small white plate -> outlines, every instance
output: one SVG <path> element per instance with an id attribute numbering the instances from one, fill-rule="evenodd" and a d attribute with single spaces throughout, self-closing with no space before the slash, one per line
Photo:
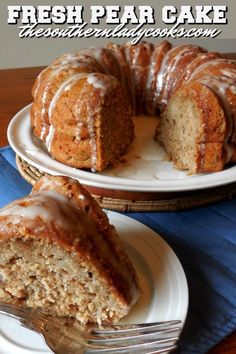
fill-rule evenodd
<path id="1" fill-rule="evenodd" d="M 101 173 L 93 173 L 71 167 L 54 160 L 49 154 L 43 143 L 38 139 L 34 137 L 30 126 L 29 105 L 16 114 L 10 123 L 8 129 L 8 139 L 10 144 L 14 150 L 19 156 L 30 164 L 42 171 L 54 175 L 65 175 L 77 179 L 84 185 L 100 188 L 130 191 L 151 192 L 162 192 L 195 190 L 223 185 L 236 181 L 236 166 L 231 167 L 216 173 L 200 174 L 189 176 L 186 172 L 175 169 L 171 163 L 165 160 L 165 152 L 153 138 L 157 123 L 157 118 L 148 116 L 135 118 L 135 137 L 130 150 L 126 157 L 127 163 L 120 163 L 118 167 L 114 168 L 110 168 Z"/>
<path id="2" fill-rule="evenodd" d="M 116 228 L 125 244 L 128 253 L 136 268 L 140 282 L 142 291 L 142 296 L 131 312 L 122 322 L 124 323 L 147 322 L 180 319 L 183 327 L 187 313 L 188 305 L 188 288 L 186 278 L 182 267 L 177 257 L 173 251 L 161 237 L 149 228 L 137 221 L 126 216 L 113 212 L 108 211 L 108 216 L 110 221 Z M 50 353 L 45 345 L 43 340 L 39 335 L 20 326 L 18 322 L 6 316 L 0 315 L 0 354 L 35 354 Z"/>

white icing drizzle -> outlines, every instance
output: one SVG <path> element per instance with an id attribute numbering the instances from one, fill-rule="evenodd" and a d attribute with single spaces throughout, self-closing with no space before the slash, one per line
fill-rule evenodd
<path id="1" fill-rule="evenodd" d="M 47 78 L 47 84 L 44 90 L 42 97 L 42 109 L 41 114 L 45 115 L 47 113 L 46 110 L 45 105 L 47 101 L 48 92 L 50 87 L 51 82 L 53 78 L 58 75 L 65 70 L 76 69 L 87 66 L 87 64 L 91 64 L 91 62 L 90 58 L 83 55 L 75 54 L 66 54 L 59 62 L 50 66 L 51 71 Z M 39 88 L 40 84 L 39 82 L 37 89 Z"/>
<path id="2" fill-rule="evenodd" d="M 145 83 L 144 84 L 145 88 L 144 91 L 145 99 L 146 101 L 147 93 L 147 92 L 150 86 L 150 75 L 151 77 L 150 71 L 153 70 L 152 61 L 152 55 L 154 51 L 154 49 L 151 45 L 150 43 L 144 42 L 143 45 L 148 53 L 148 55 L 147 53 L 149 59 L 147 65 L 145 66 L 149 68 L 148 69 L 145 79 Z"/>
<path id="3" fill-rule="evenodd" d="M 155 114 L 157 109 L 157 105 L 158 93 L 156 89 L 157 87 L 157 81 L 160 70 L 160 67 L 156 74 L 155 72 L 156 70 L 157 61 L 157 57 L 159 60 L 159 56 L 162 55 L 162 50 L 166 50 L 165 49 L 166 42 L 163 42 L 159 45 L 155 47 L 150 58 L 149 67 L 146 84 L 146 100 L 148 99 L 149 104 L 151 100 L 151 114 Z"/>
<path id="4" fill-rule="evenodd" d="M 49 127 L 49 130 L 45 140 L 45 143 L 49 152 L 51 152 L 51 148 L 54 137 L 55 131 L 54 125 L 53 127 L 52 123 Z"/>
<path id="5" fill-rule="evenodd" d="M 156 90 L 155 88 L 156 93 L 156 97 L 158 100 L 163 89 L 164 81 L 165 74 L 168 69 L 167 63 L 171 54 L 176 50 L 176 47 L 173 47 L 166 53 L 163 59 L 161 64 L 160 69 L 157 75 L 156 86 Z"/>
<path id="6" fill-rule="evenodd" d="M 127 62 L 129 69 L 130 75 L 129 80 L 131 84 L 131 92 L 132 106 L 134 110 L 135 113 L 136 111 L 136 92 L 135 81 L 133 71 L 133 61 L 131 61 L 130 47 L 125 47 L 125 54 Z"/>
<path id="7" fill-rule="evenodd" d="M 93 85 L 94 88 L 104 90 L 108 87 L 107 83 L 105 83 L 105 80 L 100 77 L 96 74 L 93 73 L 91 74 L 87 77 L 87 82 L 92 85 Z"/>
<path id="8" fill-rule="evenodd" d="M 91 57 L 96 60 L 96 61 L 101 67 L 104 73 L 108 73 L 109 75 L 109 69 L 105 64 L 103 60 L 104 52 L 105 50 L 103 48 L 99 48 L 91 47 L 92 48 L 83 49 L 82 48 L 81 53 Z"/>
<path id="9" fill-rule="evenodd" d="M 56 104 L 62 93 L 72 89 L 70 88 L 80 80 L 86 78 L 88 84 L 92 85 L 95 89 L 99 89 L 101 95 L 104 95 L 105 92 L 111 84 L 102 74 L 90 73 L 83 73 L 74 73 L 61 84 L 57 91 L 54 95 L 50 103 L 48 110 L 49 122 L 52 115 L 53 110 Z M 92 107 L 88 106 L 88 117 L 87 126 L 89 134 L 91 147 L 91 169 L 94 173 L 96 170 L 97 154 L 96 139 L 96 135 L 94 123 L 95 116 L 96 112 Z M 51 147 L 54 137 L 55 129 L 51 123 L 48 135 L 46 138 L 46 145 L 50 153 Z M 79 121 L 76 130 L 76 139 L 81 140 L 81 131 L 85 124 Z M 77 115 L 79 117 L 81 116 L 81 112 L 82 104 L 81 106 L 82 99 L 78 98 L 78 102 Z M 80 97 L 82 98 L 85 89 L 87 93 L 87 88 L 88 87 L 84 86 L 80 93 Z"/>
<path id="10" fill-rule="evenodd" d="M 133 71 L 133 74 L 136 67 L 137 69 L 138 63 L 138 59 L 140 55 L 140 51 L 141 51 L 139 44 L 137 47 L 134 47 L 134 54 L 131 61 L 131 67 Z"/>
<path id="11" fill-rule="evenodd" d="M 92 172 L 96 172 L 97 158 L 97 149 L 96 138 L 96 134 L 94 126 L 94 117 L 93 115 L 89 115 L 88 125 L 88 129 L 90 138 L 91 152 L 91 170 Z"/>
<path id="12" fill-rule="evenodd" d="M 77 125 L 75 134 L 77 140 L 81 140 L 81 133 L 83 128 L 87 128 L 89 136 L 90 141 L 91 153 L 91 168 L 92 172 L 96 172 L 97 160 L 97 148 L 96 135 L 95 120 L 97 115 L 98 115 L 101 108 L 100 106 L 96 107 L 90 106 L 92 105 L 87 105 L 87 121 L 79 121 Z M 107 77 L 106 75 L 99 73 L 89 73 L 85 75 L 87 80 L 86 80 L 88 84 L 93 86 L 95 89 L 99 90 L 99 96 L 104 97 L 106 92 L 113 86 L 117 84 L 116 78 Z M 87 95 L 93 94 L 93 91 L 89 90 L 85 84 L 79 94 L 79 96 L 77 100 L 78 104 L 76 111 L 76 115 L 78 118 L 82 116 L 82 111 L 83 105 L 81 104 L 83 101 L 83 96 L 86 91 Z M 71 84 L 66 87 L 71 89 Z M 88 97 L 88 101 L 90 100 Z"/>
<path id="13" fill-rule="evenodd" d="M 225 137 L 224 148 L 226 152 L 227 157 L 225 162 L 229 162 L 233 154 L 233 150 L 230 144 L 230 139 L 232 135 L 234 128 L 234 121 L 232 107 L 227 94 L 227 90 L 229 90 L 231 86 L 235 87 L 236 83 L 235 79 L 233 80 L 226 76 L 219 77 L 215 76 L 208 75 L 201 78 L 197 80 L 212 90 L 216 94 L 223 106 L 223 107 L 227 121 L 227 133 Z"/>
<path id="14" fill-rule="evenodd" d="M 88 76 L 88 74 L 86 73 L 79 73 L 75 74 L 72 74 L 67 80 L 62 83 L 53 97 L 50 103 L 48 110 L 49 121 L 52 122 L 50 121 L 52 114 L 53 110 L 56 104 L 58 99 L 63 92 L 68 90 L 79 80 Z M 55 129 L 51 123 L 49 129 L 45 142 L 49 152 L 51 152 L 51 148 L 55 132 Z"/>
<path id="15" fill-rule="evenodd" d="M 51 84 L 52 79 L 63 71 L 63 70 L 68 69 L 76 68 L 79 66 L 74 63 L 71 64 L 67 63 L 69 64 L 59 65 L 53 65 L 50 67 L 51 71 L 48 77 L 47 78 L 47 83 L 44 89 L 43 93 L 41 97 L 41 104 L 42 108 L 40 114 L 41 115 L 42 129 L 40 135 L 40 137 L 43 141 L 45 138 L 45 136 L 47 128 L 50 123 L 50 119 L 49 115 L 47 118 L 48 112 L 47 108 L 46 110 L 46 105 L 48 101 L 48 95 Z"/>
<path id="16" fill-rule="evenodd" d="M 225 63 L 230 61 L 229 60 L 222 58 L 215 58 L 213 59 L 205 62 L 200 65 L 194 69 L 192 73 L 188 78 L 186 82 L 193 80 L 196 75 L 205 69 L 208 68 L 212 67 L 221 63 Z"/>
<path id="17" fill-rule="evenodd" d="M 148 92 L 152 87 L 153 82 L 155 79 L 154 74 L 155 72 L 156 60 L 158 48 L 155 48 L 152 53 L 152 54 L 150 58 L 149 69 L 147 77 L 146 86 L 146 91 Z"/>
<path id="18" fill-rule="evenodd" d="M 34 90 L 34 97 L 36 98 L 37 96 L 40 85 L 41 85 L 42 77 L 44 73 L 47 69 L 46 67 L 45 69 L 43 69 L 39 75 L 37 80 L 37 84 Z"/>
<path id="19" fill-rule="evenodd" d="M 68 79 L 63 82 L 62 83 L 59 87 L 57 91 L 54 95 L 50 103 L 48 111 L 49 118 L 49 120 L 52 115 L 52 112 L 56 104 L 58 99 L 60 96 L 64 91 L 68 91 L 77 81 L 82 79 L 88 76 L 90 74 L 86 73 L 73 73 Z"/>
<path id="20" fill-rule="evenodd" d="M 91 171 L 96 173 L 97 161 L 97 148 L 96 135 L 95 122 L 95 118 L 99 112 L 100 107 L 95 108 L 88 104 L 87 109 L 88 118 L 87 116 L 87 127 L 89 135 L 90 140 L 91 154 Z M 88 84 L 92 85 L 94 88 L 99 90 L 99 94 L 103 97 L 113 81 L 102 74 L 96 73 L 92 73 L 87 76 L 87 80 Z M 76 138 L 80 140 L 81 138 L 81 131 L 84 126 L 84 122 L 77 125 Z M 85 90 L 89 95 L 90 92 L 85 85 L 83 89 L 80 93 L 80 97 L 82 97 Z M 82 106 L 83 105 L 79 104 L 77 110 L 77 116 L 80 117 L 81 113 Z M 82 102 L 83 99 L 78 98 L 78 103 Z"/>
<path id="21" fill-rule="evenodd" d="M 45 125 L 43 125 L 40 133 L 40 139 L 43 140 L 44 140 L 47 130 L 47 126 Z"/>
<path id="22" fill-rule="evenodd" d="M 122 51 L 119 45 L 113 44 L 112 45 L 112 49 L 113 53 L 116 58 L 116 60 L 120 68 L 121 78 L 121 80 L 120 80 L 123 87 L 126 89 L 126 72 L 125 68 L 127 64 L 126 60 L 125 59 L 125 55 L 122 55 Z"/>
<path id="23" fill-rule="evenodd" d="M 222 69 L 221 67 L 220 71 L 224 76 L 235 79 L 236 77 L 236 69 L 230 68 L 227 69 L 227 68 Z"/>
<path id="24" fill-rule="evenodd" d="M 103 61 L 103 49 L 101 48 L 92 48 L 88 49 L 89 56 L 90 54 L 100 65 Z"/>
<path id="25" fill-rule="evenodd" d="M 231 68 L 229 69 L 220 69 L 220 73 L 221 72 L 223 76 L 228 78 L 230 83 L 229 88 L 230 92 L 234 95 L 236 95 L 236 69 Z"/>
<path id="26" fill-rule="evenodd" d="M 167 66 L 164 74 L 162 74 L 162 95 L 161 102 L 159 103 L 166 105 L 168 100 L 168 93 L 170 89 L 169 81 L 170 81 L 171 74 L 175 71 L 178 66 L 180 60 L 185 56 L 195 52 L 198 47 L 194 46 L 183 46 L 180 51 L 178 51 L 174 58 L 173 62 L 172 60 Z M 166 80 L 163 80 L 163 76 L 166 72 L 165 79 Z M 170 52 L 169 50 L 169 56 L 170 54 L 171 50 Z M 173 85 L 174 87 L 174 83 L 173 81 Z"/>
<path id="27" fill-rule="evenodd" d="M 72 62 L 77 61 L 80 56 L 80 53 L 65 53 L 64 55 L 59 58 L 59 61 L 61 65 L 62 65 Z"/>
<path id="28" fill-rule="evenodd" d="M 76 138 L 77 140 L 81 140 L 81 133 L 83 128 L 86 127 L 85 123 L 81 122 L 78 122 L 77 126 L 76 127 L 76 133 L 75 131 Z"/>
<path id="29" fill-rule="evenodd" d="M 215 56 L 217 55 L 214 53 L 210 53 L 206 52 L 204 53 L 199 53 L 196 58 L 195 58 L 191 61 L 190 61 L 185 69 L 184 80 L 186 82 L 189 80 L 191 75 L 192 75 L 195 69 L 196 71 L 199 67 L 200 66 L 207 62 L 209 63 L 213 60 L 220 58 Z M 200 60 L 200 64 L 199 62 Z"/>
<path id="30" fill-rule="evenodd" d="M 91 56 L 78 52 L 79 53 L 69 54 L 71 53 L 66 54 L 59 58 L 59 63 L 58 61 L 57 65 L 66 65 L 67 67 L 68 63 L 70 66 L 73 65 L 77 68 L 79 67 L 83 67 L 84 66 L 86 68 L 90 67 L 92 71 L 92 67 L 93 68 L 96 61 Z"/>
<path id="31" fill-rule="evenodd" d="M 151 50 L 152 50 L 151 44 L 150 44 L 146 42 L 142 42 L 144 43 L 138 45 L 135 47 L 127 47 L 125 48 L 126 56 L 128 60 L 129 68 L 130 66 L 132 89 L 132 101 L 135 112 L 137 109 L 137 97 L 136 97 L 138 89 L 139 89 L 138 85 L 140 85 L 138 78 L 139 78 L 140 73 L 142 74 L 144 67 L 139 63 L 141 53 L 141 49 L 144 47 L 148 53 L 149 59 L 148 66 L 149 66 Z M 144 94 L 146 97 L 146 87 L 148 78 L 147 74 L 146 79 L 147 80 L 143 83 L 144 85 L 145 91 L 144 89 Z M 131 58 L 131 54 L 133 51 L 132 60 Z"/>
<path id="32" fill-rule="evenodd" d="M 83 98 L 83 94 L 86 92 L 90 93 L 89 92 L 87 89 L 87 87 L 83 86 L 82 90 L 80 91 L 79 96 L 77 100 L 76 115 L 78 118 L 78 120 L 82 117 L 82 112 L 83 104 L 82 106 Z M 75 135 L 77 140 L 81 140 L 81 133 L 83 128 L 86 127 L 87 127 L 87 123 L 85 121 L 78 121 L 78 123 L 77 123 Z M 90 119 L 90 117 L 87 118 Z"/>
<path id="33" fill-rule="evenodd" d="M 14 224 L 21 222 L 21 218 L 25 218 L 33 220 L 40 218 L 47 224 L 53 222 L 59 225 L 65 229 L 76 229 L 80 228 L 80 223 L 78 222 L 78 218 L 77 211 L 70 201 L 66 197 L 61 194 L 57 192 L 52 190 L 42 191 L 36 194 L 31 195 L 26 198 L 22 199 L 11 204 L 0 210 L 0 216 L 10 216 L 15 218 L 11 221 Z"/>

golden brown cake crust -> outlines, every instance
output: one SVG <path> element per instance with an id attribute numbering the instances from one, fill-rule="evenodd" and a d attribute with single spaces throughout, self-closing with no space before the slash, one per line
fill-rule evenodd
<path id="1" fill-rule="evenodd" d="M 93 273 L 96 280 L 101 282 L 109 291 L 109 295 L 118 308 L 113 311 L 112 307 L 104 316 L 111 320 L 124 316 L 138 298 L 139 288 L 137 277 L 134 269 L 113 226 L 109 224 L 107 216 L 87 191 L 76 181 L 66 177 L 51 177 L 42 177 L 34 187 L 30 196 L 21 199 L 10 204 L 0 211 L 0 244 L 14 250 L 14 247 L 20 247 L 23 252 L 28 252 L 33 248 L 42 247 L 56 255 L 64 252 L 64 256 L 59 256 L 59 267 L 61 257 L 68 259 L 66 263 L 74 262 L 74 266 L 78 263 L 88 270 L 85 274 Z M 15 256 L 6 262 L 3 255 L 0 259 L 0 275 L 2 270 L 10 266 L 15 267 Z M 32 259 L 32 270 L 38 263 L 39 259 Z M 18 298 L 27 303 L 27 298 L 25 299 L 18 293 Z M 18 300 L 13 295 L 15 291 L 11 290 L 12 301 Z M 76 279 L 79 275 L 74 268 L 73 272 Z M 41 262 L 49 262 L 50 260 L 42 258 Z M 88 317 L 91 322 L 87 308 L 86 322 Z M 21 257 L 19 253 L 19 262 L 22 262 Z M 87 291 L 83 288 L 83 293 Z"/>
<path id="2" fill-rule="evenodd" d="M 216 153 L 211 166 L 210 158 L 203 157 L 200 170 L 205 171 L 223 168 L 226 163 L 235 160 L 236 128 L 236 62 L 225 58 L 222 54 L 210 52 L 201 47 L 187 44 L 175 46 L 165 41 L 155 45 L 151 43 L 143 42 L 133 46 L 126 44 L 121 46 L 110 43 L 103 48 L 88 48 L 74 54 L 67 54 L 60 57 L 44 70 L 35 83 L 33 90 L 34 102 L 31 111 L 31 119 L 35 135 L 45 142 L 50 153 L 57 160 L 74 167 L 83 168 L 89 168 L 93 170 L 102 171 L 109 165 L 115 165 L 130 146 L 134 135 L 134 129 L 131 118 L 131 112 L 152 114 L 163 113 L 168 105 L 170 99 L 192 82 L 197 82 L 212 91 L 212 95 L 217 96 L 213 100 L 217 106 L 216 111 L 222 110 L 227 127 L 227 131 L 224 142 L 220 142 L 216 147 L 209 145 L 209 141 L 205 141 L 206 151 L 213 153 L 215 147 Z M 209 119 L 208 126 L 212 125 L 209 109 L 201 100 L 204 119 Z M 214 140 L 214 132 L 210 130 L 213 135 L 209 138 L 210 132 L 206 134 L 207 139 Z"/>
<path id="3" fill-rule="evenodd" d="M 59 176 L 48 176 L 46 177 L 42 177 L 34 186 L 32 190 L 32 194 L 42 191 L 55 191 L 61 194 L 70 200 L 77 209 L 84 211 L 88 215 L 89 219 L 93 221 L 99 233 L 102 233 L 104 239 L 112 250 L 113 254 L 117 259 L 121 257 L 124 263 L 123 270 L 128 271 L 131 277 L 127 275 L 127 282 L 135 282 L 136 286 L 138 283 L 136 273 L 131 263 L 128 259 L 121 246 L 117 233 L 113 225 L 110 224 L 107 216 L 96 201 L 84 187 L 79 182 L 67 177 Z M 131 301 L 132 293 L 126 289 L 126 295 L 123 291 L 123 296 L 124 296 Z"/>
<path id="4" fill-rule="evenodd" d="M 170 108 L 177 101 L 183 104 L 190 102 L 195 108 L 195 116 L 198 117 L 200 129 L 195 142 L 196 152 L 193 163 L 194 163 L 194 168 L 190 171 L 191 173 L 202 172 L 213 172 L 221 170 L 223 168 L 226 158 L 224 147 L 225 138 L 229 128 L 225 119 L 224 112 L 215 94 L 206 86 L 197 81 L 193 81 L 185 86 L 176 93 L 170 101 Z M 158 127 L 157 137 L 163 145 L 165 143 L 165 128 L 163 128 L 166 119 L 169 120 L 168 111 L 167 107 L 167 112 L 163 114 L 163 118 Z M 172 156 L 173 161 L 178 168 L 184 168 L 180 162 Z"/>
<path id="5" fill-rule="evenodd" d="M 181 92 L 186 93 L 187 96 L 191 96 L 194 100 L 201 117 L 203 130 L 202 135 L 197 142 L 199 149 L 199 154 L 197 158 L 197 168 L 196 172 L 212 172 L 221 170 L 224 166 L 225 158 L 223 148 L 224 141 L 227 131 L 227 127 L 223 111 L 217 97 L 206 87 L 197 82 L 193 82 L 186 86 Z"/>

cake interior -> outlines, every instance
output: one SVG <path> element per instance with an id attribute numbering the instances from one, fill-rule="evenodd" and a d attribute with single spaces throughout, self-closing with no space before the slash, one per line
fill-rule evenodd
<path id="1" fill-rule="evenodd" d="M 45 240 L 35 239 L 30 234 L 23 239 L 16 236 L 10 240 L 1 244 L 0 263 L 0 297 L 5 301 L 35 308 L 39 308 L 52 315 L 65 316 L 75 318 L 83 323 L 92 322 L 102 323 L 112 321 L 117 322 L 124 314 L 125 308 L 123 303 L 119 303 L 118 299 L 114 297 L 94 267 L 76 254 L 65 250 Z"/>
<path id="2" fill-rule="evenodd" d="M 190 98 L 183 97 L 179 94 L 172 98 L 162 116 L 157 132 L 157 140 L 163 145 L 168 156 L 174 163 L 177 168 L 189 170 L 190 174 L 196 172 L 196 159 L 198 152 L 198 144 L 196 143 L 199 139 L 201 132 L 201 124 L 199 115 L 194 101 Z"/>

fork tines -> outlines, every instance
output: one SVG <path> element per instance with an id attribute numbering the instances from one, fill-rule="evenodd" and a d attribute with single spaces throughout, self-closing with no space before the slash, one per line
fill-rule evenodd
<path id="1" fill-rule="evenodd" d="M 178 339 L 178 333 L 180 330 L 180 326 L 181 321 L 175 321 L 159 322 L 147 324 L 127 325 L 117 325 L 102 329 L 100 328 L 95 329 L 91 332 L 92 336 L 88 342 L 90 349 L 86 353 L 114 354 L 117 353 L 135 353 L 139 354 L 164 353 L 170 352 L 176 348 L 175 344 Z"/>

